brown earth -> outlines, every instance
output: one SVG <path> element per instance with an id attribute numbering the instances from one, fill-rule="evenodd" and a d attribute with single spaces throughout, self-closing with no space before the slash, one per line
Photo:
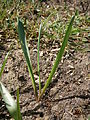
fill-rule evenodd
<path id="1" fill-rule="evenodd" d="M 34 97 L 32 85 L 29 75 L 26 63 L 21 49 L 19 45 L 17 40 L 13 39 L 6 39 L 2 42 L 3 39 L 1 39 L 2 45 L 1 43 L 0 50 L 0 67 L 4 59 L 5 55 L 10 47 L 10 44 L 13 43 L 13 49 L 10 54 L 1 80 L 5 85 L 14 97 L 16 96 L 16 90 L 19 85 L 20 89 L 20 101 L 21 111 L 23 118 L 23 120 L 87 120 L 90 115 L 90 53 L 86 51 L 86 52 L 81 50 L 77 50 L 69 44 L 69 48 L 67 48 L 65 53 L 60 63 L 51 83 L 41 100 L 41 101 L 37 102 Z M 61 43 L 57 40 L 49 41 L 48 42 L 44 39 L 42 37 L 40 47 L 40 71 L 42 83 L 42 87 L 43 86 L 48 77 L 55 59 Z M 30 50 L 31 59 L 36 82 L 38 88 L 38 84 L 37 63 L 37 41 L 33 40 L 30 40 L 28 45 Z M 0 120 L 9 120 L 11 119 L 3 101 L 1 97 L 0 98 Z M 89 49 L 90 45 L 89 43 L 85 44 L 82 44 L 80 47 L 84 49 L 88 47 Z"/>
<path id="2" fill-rule="evenodd" d="M 90 63 L 89 65 L 90 58 L 90 54 L 87 52 L 76 51 L 73 49 L 69 49 L 65 54 L 56 72 L 52 82 L 50 86 L 47 90 L 41 101 L 38 104 L 35 99 L 33 93 L 33 91 L 30 78 L 28 72 L 27 68 L 26 63 L 23 57 L 22 50 L 19 48 L 12 52 L 8 59 L 2 79 L 3 83 L 7 86 L 9 90 L 12 90 L 12 94 L 16 95 L 16 89 L 19 84 L 20 88 L 20 101 L 21 109 L 23 117 L 23 120 L 33 120 L 37 119 L 37 120 L 41 119 L 46 120 L 86 120 L 90 114 L 90 81 L 89 77 Z M 50 71 L 57 52 L 60 45 L 57 42 L 46 44 L 45 50 L 41 48 L 40 53 L 41 58 L 40 62 L 40 66 L 42 85 L 43 85 L 48 76 L 48 75 Z M 36 44 L 38 44 L 34 41 L 30 41 L 31 55 L 32 62 L 34 70 L 36 81 L 38 84 L 38 78 L 36 65 L 37 65 L 36 59 L 37 61 L 36 52 L 37 54 L 36 48 Z M 1 99 L 0 110 L 0 119 L 3 120 L 6 118 L 10 119 L 5 109 L 5 107 L 2 103 L 4 102 Z M 3 113 L 1 112 L 4 111 Z"/>

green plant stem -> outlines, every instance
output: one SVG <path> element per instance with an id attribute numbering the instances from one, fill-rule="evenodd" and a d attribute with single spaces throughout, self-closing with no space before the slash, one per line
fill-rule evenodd
<path id="1" fill-rule="evenodd" d="M 19 87 L 17 90 L 17 120 L 22 120 L 22 118 L 20 110 L 19 97 Z"/>
<path id="2" fill-rule="evenodd" d="M 33 73 L 32 69 L 29 67 L 28 66 L 29 73 L 31 78 L 34 91 L 34 93 L 36 100 L 38 99 L 38 95 L 36 85 L 34 77 L 35 76 L 31 73 Z"/>
<path id="3" fill-rule="evenodd" d="M 38 47 L 37 60 L 38 69 L 39 81 L 39 94 L 41 94 L 41 86 L 40 73 L 39 60 L 39 54 L 40 42 L 41 31 L 42 25 L 40 25 L 39 33 L 38 42 Z"/>
<path id="4" fill-rule="evenodd" d="M 57 67 L 58 67 L 58 65 L 61 59 L 64 52 L 64 50 L 67 44 L 67 42 L 69 38 L 69 36 L 71 32 L 72 25 L 74 21 L 75 15 L 74 15 L 71 20 L 66 32 L 62 45 L 59 51 L 54 64 L 52 68 L 51 72 L 43 88 L 38 100 L 40 100 L 41 97 L 45 92 L 50 83 L 55 72 Z"/>

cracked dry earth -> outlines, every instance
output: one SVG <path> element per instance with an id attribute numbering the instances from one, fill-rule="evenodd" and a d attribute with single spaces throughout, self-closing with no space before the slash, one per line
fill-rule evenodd
<path id="1" fill-rule="evenodd" d="M 8 59 L 3 75 L 1 80 L 5 85 L 11 92 L 11 93 L 16 99 L 16 91 L 18 84 L 20 87 L 20 101 L 21 111 L 23 118 L 23 120 L 87 120 L 90 115 L 90 78 L 89 80 L 90 74 L 90 52 L 76 51 L 72 48 L 67 49 L 62 59 L 54 76 L 52 82 L 48 88 L 45 94 L 39 102 L 36 102 L 34 97 L 33 92 L 32 86 L 28 71 L 25 60 L 23 56 L 22 51 L 17 42 L 16 40 L 15 42 L 14 49 L 11 53 Z M 43 41 L 40 45 L 40 71 L 42 83 L 42 87 L 43 86 L 48 76 L 52 66 L 56 57 L 56 55 L 60 47 L 60 43 L 57 41 L 50 41 L 46 43 L 42 40 Z M 30 50 L 32 65 L 34 70 L 33 70 L 35 77 L 38 88 L 38 82 L 37 65 L 37 61 L 36 63 L 37 57 L 37 42 L 33 40 L 29 42 L 29 46 Z M 1 97 L 0 98 L 0 120 L 12 120 L 9 115 L 9 114 Z M 6 47 L 5 45 L 0 48 L 0 54 L 1 52 L 0 61 L 0 66 L 8 49 L 7 45 L 8 46 L 10 41 L 13 42 L 13 40 L 8 40 Z"/>

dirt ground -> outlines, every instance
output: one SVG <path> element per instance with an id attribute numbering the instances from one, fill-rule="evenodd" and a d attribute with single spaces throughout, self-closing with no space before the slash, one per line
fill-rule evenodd
<path id="1" fill-rule="evenodd" d="M 5 68 L 3 75 L 1 79 L 5 85 L 11 93 L 14 98 L 16 98 L 16 90 L 19 85 L 20 89 L 20 103 L 21 111 L 23 118 L 23 120 L 87 120 L 90 115 L 90 52 L 88 51 L 84 51 L 85 48 L 90 47 L 90 43 L 85 44 L 81 44 L 80 48 L 83 48 L 83 50 L 77 50 L 69 43 L 67 44 L 69 44 L 61 61 L 56 72 L 50 85 L 41 100 L 41 101 L 37 102 L 34 97 L 32 85 L 29 75 L 27 67 L 22 51 L 18 42 L 15 38 L 11 39 L 10 38 L 3 40 L 3 34 L 0 40 L 2 43 L 0 47 L 0 67 L 8 50 L 10 46 L 10 43 L 14 43 L 13 48 L 10 54 L 7 62 Z M 41 39 L 40 48 L 40 71 L 42 83 L 42 87 L 43 86 L 48 77 L 49 74 L 57 54 L 61 44 L 58 40 L 47 41 L 43 38 Z M 38 84 L 37 63 L 37 41 L 33 39 L 31 40 L 30 40 L 28 45 L 30 50 L 31 59 L 33 68 L 34 75 L 38 88 Z M 1 97 L 0 98 L 0 120 L 12 120 L 9 115 L 9 114 Z"/>

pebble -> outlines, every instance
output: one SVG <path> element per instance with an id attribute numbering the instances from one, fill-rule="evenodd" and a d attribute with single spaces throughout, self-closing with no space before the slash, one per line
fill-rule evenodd
<path id="1" fill-rule="evenodd" d="M 55 87 L 51 89 L 50 92 L 50 96 L 54 95 L 56 93 L 57 89 L 57 87 Z"/>

